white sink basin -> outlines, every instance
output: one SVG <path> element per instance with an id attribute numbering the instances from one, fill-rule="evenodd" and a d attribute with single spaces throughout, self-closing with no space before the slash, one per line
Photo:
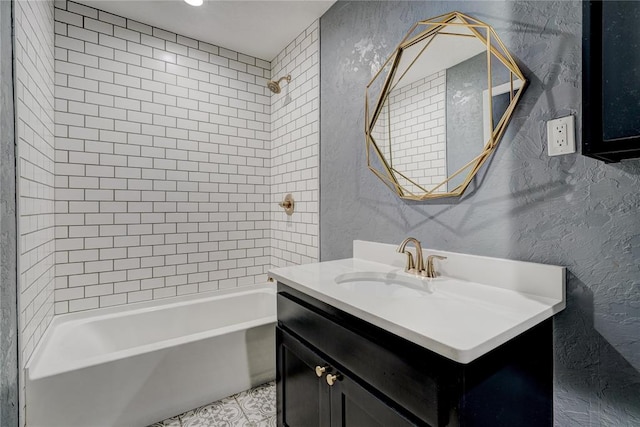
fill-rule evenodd
<path id="1" fill-rule="evenodd" d="M 363 293 L 369 296 L 382 297 L 406 297 L 410 298 L 421 297 L 427 297 L 434 293 L 433 281 L 438 279 L 423 278 L 397 274 L 392 272 L 387 273 L 377 272 L 355 272 L 351 273 L 347 273 L 336 276 L 335 281 L 341 288 L 346 289 L 350 291 Z"/>

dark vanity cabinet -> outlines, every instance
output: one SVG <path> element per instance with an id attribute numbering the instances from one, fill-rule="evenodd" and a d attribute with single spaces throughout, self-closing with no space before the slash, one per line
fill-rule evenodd
<path id="1" fill-rule="evenodd" d="M 287 402 L 286 411 L 282 411 L 283 425 L 316 427 L 325 426 L 375 426 L 379 425 L 400 426 L 412 426 L 413 424 L 384 401 L 352 379 L 331 363 L 318 354 L 309 346 L 282 329 L 278 329 L 278 346 L 282 369 L 281 381 L 282 389 L 282 401 Z"/>
<path id="2" fill-rule="evenodd" d="M 457 363 L 287 286 L 278 283 L 277 382 L 278 425 L 291 427 L 458 426 L 552 426 L 552 381 L 551 320 L 547 320 L 498 348 L 468 364 Z"/>

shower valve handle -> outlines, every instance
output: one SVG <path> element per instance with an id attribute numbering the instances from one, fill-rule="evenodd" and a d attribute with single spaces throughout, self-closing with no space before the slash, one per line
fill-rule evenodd
<path id="1" fill-rule="evenodd" d="M 279 206 L 283 208 L 285 210 L 286 214 L 290 216 L 292 215 L 294 211 L 294 207 L 295 203 L 292 195 L 291 194 L 287 194 L 282 202 L 279 203 Z"/>

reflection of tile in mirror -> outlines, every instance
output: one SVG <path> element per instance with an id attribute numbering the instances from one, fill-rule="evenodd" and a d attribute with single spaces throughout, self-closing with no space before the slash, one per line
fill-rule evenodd
<path id="1" fill-rule="evenodd" d="M 446 159 L 445 89 L 445 71 L 440 71 L 409 84 L 398 88 L 390 94 L 390 108 L 385 112 L 389 117 L 384 121 L 390 129 L 382 129 L 389 132 L 392 142 L 391 159 L 393 168 L 406 177 L 398 176 L 401 185 L 411 192 L 416 193 L 424 192 L 415 183 L 429 191 L 447 178 Z M 441 193 L 447 191 L 447 186 L 443 185 L 435 191 Z"/>

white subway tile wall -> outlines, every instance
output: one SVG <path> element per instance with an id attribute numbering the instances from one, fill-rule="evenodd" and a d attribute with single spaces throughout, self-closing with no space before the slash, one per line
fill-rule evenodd
<path id="1" fill-rule="evenodd" d="M 17 186 L 18 207 L 19 295 L 20 359 L 23 367 L 53 317 L 54 305 L 55 261 L 54 197 L 55 188 L 54 165 L 54 10 L 52 2 L 17 0 L 14 4 L 16 121 L 18 175 Z"/>
<path id="2" fill-rule="evenodd" d="M 271 97 L 266 85 L 271 69 L 270 63 L 72 2 L 59 1 L 55 10 L 55 123 L 55 189 L 56 251 L 55 313 L 63 313 L 263 282 L 270 264 L 271 166 Z M 317 203 L 317 187 L 306 188 L 305 173 L 298 171 L 296 176 L 304 185 L 294 190 L 304 192 L 300 216 L 305 233 L 315 231 L 315 241 L 299 242 L 307 257 L 317 257 L 317 252 L 305 250 L 317 240 L 317 214 L 308 213 L 309 203 Z M 293 118 L 293 105 L 287 114 L 296 127 L 290 131 L 298 138 L 314 139 L 317 163 L 317 121 L 308 123 L 316 132 L 315 138 Z M 299 90 L 317 93 L 317 78 Z M 317 100 L 304 109 L 317 111 Z M 295 154 L 303 161 L 313 153 Z M 300 64 L 302 74 L 310 67 Z M 317 27 L 312 42 L 317 45 Z M 312 66 L 317 69 L 317 52 Z"/>
<path id="3" fill-rule="evenodd" d="M 314 262 L 319 258 L 318 246 L 319 236 L 319 177 L 318 173 L 319 145 L 319 22 L 317 20 L 293 41 L 272 61 L 271 74 L 273 80 L 291 74 L 291 83 L 281 82 L 282 92 L 271 96 L 272 129 L 271 134 L 272 149 L 271 154 L 272 177 L 271 196 L 271 264 L 276 267 Z M 293 195 L 295 202 L 295 213 L 288 217 L 279 204 L 289 192 Z"/>

